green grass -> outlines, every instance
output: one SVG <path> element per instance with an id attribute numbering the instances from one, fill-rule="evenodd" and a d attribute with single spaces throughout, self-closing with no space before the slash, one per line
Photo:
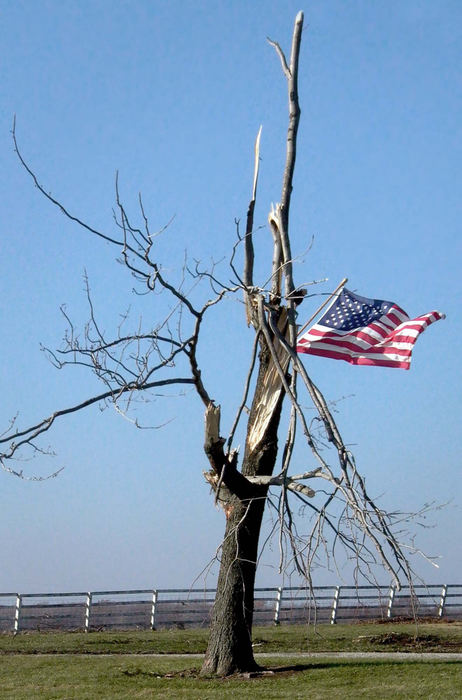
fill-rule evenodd
<path id="1" fill-rule="evenodd" d="M 391 623 L 378 624 L 367 623 L 361 624 L 339 625 L 260 627 L 254 628 L 255 652 L 288 653 L 292 652 L 369 651 L 462 651 L 462 623 Z M 208 630 L 189 630 L 173 629 L 152 631 L 70 633 L 62 632 L 46 632 L 20 633 L 15 637 L 10 633 L 0 634 L 0 654 L 23 653 L 107 654 L 202 653 L 206 650 Z"/>
<path id="2" fill-rule="evenodd" d="M 427 699 L 462 698 L 460 683 L 462 662 L 408 662 L 335 660 L 327 658 L 301 662 L 297 658 L 268 659 L 268 665 L 274 669 L 274 675 L 251 678 L 232 677 L 227 679 L 201 678 L 190 670 L 198 667 L 197 659 L 160 658 L 117 656 L 39 656 L 22 655 L 3 657 L 0 661 L 0 686 L 2 699 L 29 700 L 33 698 L 95 700 L 126 698 L 200 698 L 204 700 L 215 698 L 266 698 L 323 698 L 423 698 Z"/>

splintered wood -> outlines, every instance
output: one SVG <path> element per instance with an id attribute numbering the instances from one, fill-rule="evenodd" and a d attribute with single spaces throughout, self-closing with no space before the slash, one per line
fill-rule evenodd
<path id="1" fill-rule="evenodd" d="M 248 447 L 252 452 L 263 437 L 273 414 L 282 390 L 282 382 L 274 361 L 271 361 L 265 375 L 263 384 L 264 390 L 260 401 L 252 428 L 248 436 Z M 278 360 L 283 371 L 286 372 L 288 365 L 289 357 L 284 348 L 275 336 L 273 341 Z M 287 313 L 284 308 L 278 323 L 278 329 L 284 334 L 287 321 Z"/>
<path id="2" fill-rule="evenodd" d="M 211 447 L 220 441 L 220 405 L 216 405 L 212 403 L 209 403 L 205 412 L 205 445 L 206 449 Z"/>

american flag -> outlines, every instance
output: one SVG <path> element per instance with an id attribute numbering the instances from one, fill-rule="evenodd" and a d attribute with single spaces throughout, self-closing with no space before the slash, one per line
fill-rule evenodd
<path id="1" fill-rule="evenodd" d="M 419 336 L 431 323 L 446 317 L 437 310 L 412 319 L 394 302 L 362 297 L 344 288 L 319 321 L 303 334 L 297 341 L 297 352 L 344 360 L 352 364 L 361 365 L 370 365 L 409 369 L 413 346 Z"/>

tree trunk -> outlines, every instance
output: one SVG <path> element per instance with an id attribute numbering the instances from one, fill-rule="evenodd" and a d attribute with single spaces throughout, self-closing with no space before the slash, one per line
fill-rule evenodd
<path id="1" fill-rule="evenodd" d="M 252 626 L 254 599 L 254 588 L 259 536 L 264 508 L 264 495 L 261 500 L 253 500 L 247 503 L 237 501 L 229 506 L 222 552 L 216 599 L 214 604 L 208 648 L 202 670 L 203 674 L 217 674 L 223 676 L 238 672 L 257 670 L 258 667 L 254 659 L 252 645 Z"/>
<path id="2" fill-rule="evenodd" d="M 260 531 L 265 506 L 268 486 L 259 486 L 251 499 L 241 499 L 228 493 L 224 507 L 226 518 L 226 528 L 221 550 L 221 560 L 216 597 L 214 605 L 208 646 L 202 670 L 203 674 L 229 675 L 236 672 L 252 671 L 258 668 L 254 658 L 252 646 L 252 628 L 254 605 L 254 590 Z M 271 409 L 266 421 L 266 428 L 261 432 L 261 408 L 268 400 L 269 375 L 274 375 L 274 367 L 269 350 L 264 343 L 260 355 L 260 366 L 248 424 L 246 447 L 242 468 L 243 476 L 272 475 L 277 455 L 277 436 L 284 393 L 278 381 L 273 379 Z M 260 438 L 256 444 L 253 438 L 256 430 Z"/>

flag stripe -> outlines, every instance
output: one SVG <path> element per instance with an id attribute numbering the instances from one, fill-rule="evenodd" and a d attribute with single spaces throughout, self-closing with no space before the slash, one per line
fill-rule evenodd
<path id="1" fill-rule="evenodd" d="M 331 340 L 325 343 L 323 339 L 313 344 L 299 344 L 297 348 L 301 350 L 303 348 L 305 352 L 309 352 L 311 347 L 320 348 L 325 348 L 342 349 L 356 355 L 364 354 L 377 355 L 386 354 L 391 351 L 392 352 L 399 355 L 409 355 L 412 350 L 412 344 L 404 344 L 404 348 L 393 343 L 393 345 L 389 344 L 385 346 L 370 346 L 357 344 L 352 342 Z"/>
<path id="2" fill-rule="evenodd" d="M 325 350 L 314 348 L 307 349 L 300 346 L 297 349 L 299 353 L 304 353 L 326 357 L 333 359 L 341 359 L 355 365 L 369 365 L 410 369 L 410 361 L 402 360 L 386 359 L 375 356 L 371 358 L 364 356 L 353 356 L 347 353 L 337 352 L 329 349 Z"/>

